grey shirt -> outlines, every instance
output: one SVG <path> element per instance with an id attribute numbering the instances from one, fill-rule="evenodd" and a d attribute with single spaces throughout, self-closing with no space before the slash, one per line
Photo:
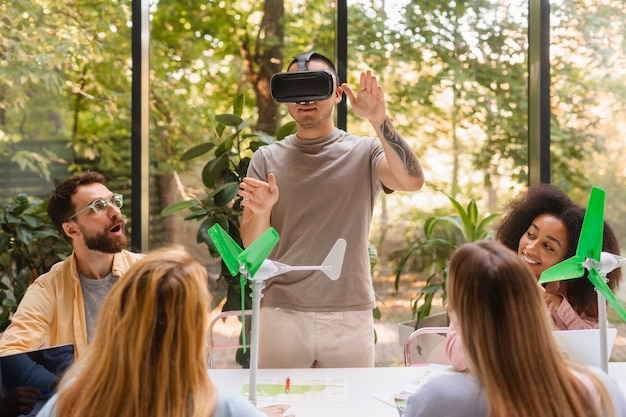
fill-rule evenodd
<path id="1" fill-rule="evenodd" d="M 83 296 L 86 322 L 88 343 L 91 343 L 94 335 L 97 323 L 97 318 L 104 300 L 110 290 L 117 281 L 117 278 L 112 273 L 100 280 L 90 279 L 80 275 L 79 278 Z"/>
<path id="2" fill-rule="evenodd" d="M 409 398 L 407 409 L 402 417 L 487 417 L 487 403 L 484 391 L 475 377 L 471 374 L 455 372 L 451 374 L 442 375 L 430 381 Z M 626 417 L 626 400 L 617 383 L 599 368 L 591 368 L 607 388 L 615 409 L 616 416 Z"/>

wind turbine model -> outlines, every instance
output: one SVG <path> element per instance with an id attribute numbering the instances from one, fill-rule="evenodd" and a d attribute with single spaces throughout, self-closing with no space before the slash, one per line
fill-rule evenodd
<path id="1" fill-rule="evenodd" d="M 626 321 L 626 311 L 620 303 L 607 284 L 606 275 L 615 269 L 626 263 L 626 258 L 602 251 L 602 245 L 604 225 L 604 213 L 605 191 L 593 186 L 585 215 L 576 252 L 574 256 L 561 262 L 546 270 L 542 273 L 539 280 L 540 284 L 583 277 L 586 269 L 588 272 L 587 277 L 597 290 L 601 361 L 604 371 L 608 372 L 606 300 L 608 301 L 622 319 Z"/>
<path id="2" fill-rule="evenodd" d="M 280 274 L 295 270 L 321 270 L 332 280 L 337 280 L 341 272 L 346 246 L 346 239 L 338 239 L 328 254 L 321 266 L 292 266 L 266 259 L 269 255 L 279 239 L 277 232 L 271 227 L 247 248 L 243 250 L 218 224 L 215 224 L 207 231 L 230 273 L 235 277 L 238 272 L 241 278 L 242 310 L 244 305 L 243 301 L 244 293 L 243 289 L 247 279 L 252 283 L 252 326 L 250 367 L 249 400 L 256 405 L 256 380 L 258 364 L 259 316 L 263 282 L 268 279 Z M 242 334 L 245 339 L 245 329 L 242 329 Z M 242 327 L 244 321 L 242 316 Z"/>

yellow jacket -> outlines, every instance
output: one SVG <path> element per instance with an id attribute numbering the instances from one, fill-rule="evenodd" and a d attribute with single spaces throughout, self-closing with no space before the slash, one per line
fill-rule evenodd
<path id="1" fill-rule="evenodd" d="M 87 346 L 87 332 L 83 298 L 74 253 L 64 260 L 53 265 L 49 272 L 43 274 L 30 285 L 13 316 L 12 321 L 0 339 L 0 355 L 16 353 L 36 349 L 42 346 L 52 346 L 64 344 L 73 344 L 76 358 L 82 354 Z M 114 255 L 112 270 L 113 276 L 120 277 L 136 261 L 144 255 L 125 251 Z"/>

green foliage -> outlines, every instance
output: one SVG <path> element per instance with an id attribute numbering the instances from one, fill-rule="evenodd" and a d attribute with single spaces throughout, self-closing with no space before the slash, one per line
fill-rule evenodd
<path id="1" fill-rule="evenodd" d="M 462 190 L 495 184 L 524 184 L 528 165 L 527 28 L 528 2 L 484 0 L 445 2 L 429 0 L 408 0 L 404 2 L 348 2 L 348 56 L 346 81 L 355 86 L 361 70 L 373 69 L 385 90 L 387 109 L 400 133 L 428 160 L 436 154 L 451 167 L 450 171 L 433 166 L 439 173 L 430 181 L 434 188 L 448 190 L 453 197 L 469 195 Z M 42 140 L 68 138 L 74 157 L 69 159 L 69 172 L 93 168 L 109 172 L 130 173 L 131 89 L 131 2 L 13 0 L 0 3 L 0 141 L 18 145 L 0 149 L 0 153 L 11 155 L 22 168 L 45 172 L 45 153 L 20 154 L 20 140 Z M 181 153 L 215 134 L 214 115 L 229 112 L 230 98 L 242 93 L 250 105 L 240 116 L 245 120 L 257 120 L 256 130 L 275 126 L 288 112 L 267 110 L 268 101 L 258 101 L 268 90 L 262 80 L 268 78 L 273 68 L 284 67 L 293 55 L 313 48 L 332 57 L 335 49 L 336 9 L 323 0 L 270 0 L 266 1 L 153 2 L 150 6 L 150 169 L 161 195 L 167 195 L 168 174 L 185 167 Z M 620 161 L 606 163 L 605 155 L 621 153 L 610 146 L 619 142 L 626 98 L 626 84 L 619 64 L 624 59 L 622 32 L 626 3 L 614 0 L 593 7 L 581 0 L 565 0 L 551 5 L 551 44 L 555 46 L 551 60 L 551 150 L 552 182 L 572 191 L 589 190 L 589 172 L 603 173 L 597 166 L 611 167 Z M 372 130 L 368 124 L 349 111 L 350 132 L 363 135 Z M 619 171 L 606 175 L 607 192 L 619 192 L 625 176 Z M 268 30 L 277 21 L 278 32 Z"/>
<path id="2" fill-rule="evenodd" d="M 437 127 L 437 134 L 449 137 L 445 150 L 463 163 L 463 155 L 472 155 L 465 163 L 485 174 L 485 184 L 490 183 L 490 177 L 500 177 L 503 164 L 507 163 L 507 176 L 521 182 L 526 179 L 525 167 L 527 159 L 527 93 L 525 80 L 527 68 L 524 61 L 527 39 L 525 27 L 527 10 L 516 5 L 501 9 L 493 0 L 445 2 L 411 0 L 406 8 L 406 31 L 412 47 L 401 50 L 402 57 L 409 62 L 415 61 L 412 51 L 420 51 L 421 59 L 440 69 L 434 73 L 416 68 L 422 74 L 407 98 L 415 102 L 417 108 L 424 108 L 428 113 L 437 115 L 431 124 Z M 441 87 L 446 86 L 452 100 L 451 105 L 443 105 L 440 96 Z M 456 195 L 460 174 L 458 170 L 447 181 L 452 183 L 452 194 Z M 501 12 L 491 14 L 480 11 L 497 9 Z M 472 125 L 477 127 L 481 133 L 472 132 Z"/>
<path id="3" fill-rule="evenodd" d="M 218 258 L 219 254 L 208 234 L 208 229 L 217 223 L 241 246 L 240 226 L 242 213 L 241 198 L 237 194 L 240 182 L 245 177 L 252 154 L 260 147 L 274 142 L 295 131 L 295 122 L 290 122 L 281 128 L 276 138 L 259 132 L 244 133 L 250 129 L 248 122 L 242 118 L 244 107 L 244 96 L 240 93 L 234 101 L 232 108 L 233 112 L 215 116 L 216 127 L 214 136 L 204 143 L 194 146 L 183 153 L 181 160 L 185 161 L 209 155 L 209 159 L 204 166 L 201 173 L 203 185 L 207 190 L 207 196 L 203 198 L 193 195 L 188 199 L 171 204 L 162 211 L 162 216 L 166 216 L 186 210 L 192 212 L 183 219 L 190 221 L 200 222 L 197 234 L 197 242 L 206 244 L 212 256 Z M 240 308 L 241 292 L 239 277 L 233 277 L 226 266 L 222 264 L 222 275 L 228 284 L 224 310 L 236 310 Z M 245 297 L 246 308 L 250 308 L 250 297 Z"/>
<path id="4" fill-rule="evenodd" d="M 31 200 L 24 194 L 20 194 L 0 209 L 0 285 L 0 332 L 4 330 L 10 322 L 10 315 L 15 311 L 29 284 L 41 274 L 48 271 L 53 264 L 66 258 L 72 251 L 71 247 L 50 222 L 46 212 L 46 202 L 42 200 Z"/>
<path id="5" fill-rule="evenodd" d="M 0 50 L 3 63 L 0 67 L 0 108 L 7 111 L 3 115 L 2 131 L 17 142 L 24 139 L 71 139 L 73 149 L 80 163 L 96 162 L 101 170 L 129 164 L 129 154 L 120 153 L 120 149 L 129 141 L 131 96 L 130 92 L 131 62 L 131 39 L 129 22 L 132 16 L 128 2 L 102 4 L 88 1 L 79 4 L 55 0 L 46 2 L 45 6 L 37 0 L 21 0 L 0 5 L 0 12 L 3 17 L 0 27 L 4 34 Z M 81 169 L 72 165 L 70 171 Z M 68 161 L 71 165 L 77 161 Z"/>
<path id="6" fill-rule="evenodd" d="M 25 149 L 23 149 L 17 141 L 12 143 L 8 141 L 4 141 L 0 143 L 0 156 L 7 157 L 19 166 L 21 171 L 29 171 L 38 175 L 47 181 L 49 181 L 51 176 L 49 166 L 50 160 L 56 156 L 45 148 L 40 152 L 35 152 Z"/>
<path id="7" fill-rule="evenodd" d="M 422 319 L 430 315 L 433 299 L 440 292 L 444 305 L 446 297 L 446 280 L 448 272 L 448 260 L 452 252 L 461 244 L 490 238 L 490 231 L 489 227 L 499 214 L 493 214 L 483 217 L 479 216 L 477 205 L 473 198 L 465 208 L 455 199 L 449 195 L 447 196 L 453 207 L 455 214 L 446 216 L 434 216 L 427 219 L 424 225 L 424 238 L 419 237 L 406 248 L 396 269 L 395 286 L 398 291 L 401 277 L 410 260 L 417 256 L 425 256 L 431 259 L 431 272 L 425 280 L 425 285 L 421 288 L 411 303 L 413 317 L 416 321 L 416 327 Z M 443 237 L 436 237 L 435 228 L 439 224 L 448 226 L 449 230 L 442 230 L 449 233 Z"/>
<path id="8" fill-rule="evenodd" d="M 218 252 L 207 231 L 216 223 L 220 225 L 238 245 L 243 246 L 240 231 L 242 213 L 241 198 L 237 194 L 240 182 L 245 177 L 252 154 L 260 147 L 281 139 L 295 131 L 295 122 L 291 122 L 281 127 L 276 138 L 259 132 L 243 133 L 251 128 L 242 116 L 244 110 L 245 98 L 243 94 L 238 94 L 232 105 L 233 113 L 215 115 L 216 128 L 213 136 L 207 141 L 190 148 L 182 154 L 181 160 L 186 161 L 209 155 L 208 159 L 201 172 L 202 182 L 208 193 L 203 199 L 192 194 L 189 199 L 171 204 L 162 211 L 161 216 L 167 216 L 186 210 L 191 212 L 183 220 L 199 222 L 196 242 L 206 244 L 212 257 L 219 257 Z M 247 309 L 251 309 L 250 285 L 245 281 L 245 288 L 241 288 L 241 279 L 237 276 L 233 276 L 222 260 L 221 275 L 227 284 L 226 299 L 223 307 L 224 311 L 240 310 L 242 306 Z M 244 366 L 248 361 L 247 355 L 241 349 L 236 352 L 236 361 Z"/>

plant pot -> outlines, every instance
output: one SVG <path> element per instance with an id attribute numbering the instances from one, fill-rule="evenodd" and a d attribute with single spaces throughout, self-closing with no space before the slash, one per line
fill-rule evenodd
<path id="1" fill-rule="evenodd" d="M 432 334 L 425 334 L 420 336 L 412 342 L 411 358 L 411 362 L 416 363 L 432 363 L 449 364 L 445 355 L 445 335 L 437 334 Z M 445 327 L 449 325 L 446 311 L 425 317 L 419 324 L 418 328 L 431 327 Z M 398 324 L 398 341 L 404 353 L 406 341 L 415 329 L 416 320 L 404 322 Z"/>
<path id="2" fill-rule="evenodd" d="M 449 325 L 447 315 L 448 314 L 444 311 L 424 318 L 419 324 L 418 328 L 427 327 L 444 327 Z M 408 338 L 415 329 L 416 320 L 402 322 L 398 324 L 398 340 L 400 345 L 404 348 L 405 343 Z"/>

